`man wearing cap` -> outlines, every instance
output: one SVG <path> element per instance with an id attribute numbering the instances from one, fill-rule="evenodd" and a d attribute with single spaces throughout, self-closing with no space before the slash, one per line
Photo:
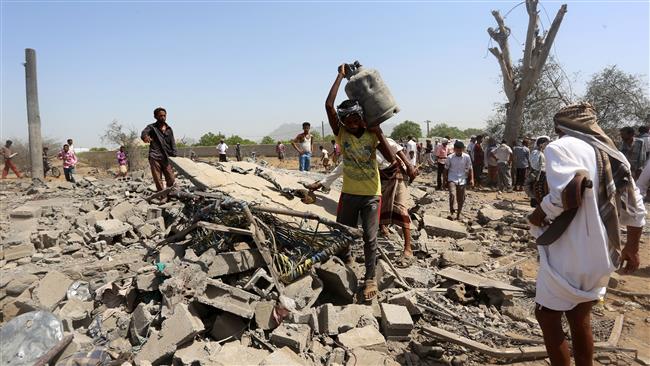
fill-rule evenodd
<path id="1" fill-rule="evenodd" d="M 646 213 L 639 190 L 633 180 L 629 162 L 597 123 L 596 112 L 589 103 L 581 103 L 562 108 L 554 117 L 555 130 L 561 138 L 548 144 L 544 150 L 548 191 L 529 218 L 532 234 L 538 238 L 539 266 L 536 287 L 535 314 L 541 328 L 551 365 L 571 365 L 571 353 L 562 326 L 562 319 L 565 314 L 570 329 L 575 365 L 591 365 L 593 361 L 594 342 L 591 326 L 591 310 L 594 303 L 604 297 L 611 272 L 622 267 L 625 273 L 631 273 L 640 267 L 638 250 Z M 625 246 L 621 249 L 620 225 L 626 226 L 627 232 Z"/>
<path id="2" fill-rule="evenodd" d="M 473 187 L 474 181 L 471 157 L 463 152 L 465 147 L 462 141 L 456 141 L 454 144 L 454 153 L 447 157 L 445 163 L 445 179 L 448 184 L 449 190 L 449 196 L 450 214 L 449 219 L 453 219 L 454 212 L 456 214 L 456 219 L 460 220 L 462 210 L 465 199 L 466 187 L 468 183 Z M 456 201 L 458 209 L 456 212 L 453 205 Z"/>
<path id="3" fill-rule="evenodd" d="M 436 189 L 439 190 L 443 189 L 443 179 L 445 166 L 448 154 L 447 155 L 447 151 L 448 139 L 443 138 L 440 144 L 436 145 L 435 153 L 436 157 L 437 169 L 437 184 Z"/>

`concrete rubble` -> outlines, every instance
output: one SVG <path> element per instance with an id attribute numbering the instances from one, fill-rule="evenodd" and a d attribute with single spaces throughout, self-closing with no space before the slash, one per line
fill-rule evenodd
<path id="1" fill-rule="evenodd" d="M 414 203 L 412 237 L 416 262 L 409 268 L 394 268 L 403 248 L 397 230 L 378 242 L 387 255 L 379 257 L 376 278 L 380 292 L 373 302 L 362 301 L 364 271 L 363 248 L 358 233 L 336 225 L 334 215 L 340 187 L 335 184 L 329 193 L 316 192 L 317 202 L 309 205 L 284 195 L 253 171 L 261 168 L 281 186 L 299 190 L 302 181 L 323 177 L 315 173 L 309 176 L 246 162 L 214 165 L 173 158 L 180 179 L 166 201 L 152 196 L 151 178 L 138 171 L 126 180 L 79 178 L 79 184 L 65 187 L 55 182 L 6 184 L 0 191 L 0 198 L 7 201 L 7 211 L 0 213 L 0 327 L 20 314 L 38 310 L 50 311 L 61 320 L 64 335 L 72 335 L 72 340 L 54 362 L 73 362 L 75 355 L 102 348 L 117 365 L 375 365 L 486 364 L 485 355 L 430 336 L 423 329 L 430 325 L 494 347 L 516 347 L 540 343 L 541 333 L 531 310 L 535 282 L 525 278 L 518 263 L 534 257 L 533 241 L 525 229 L 525 211 L 519 206 L 468 199 L 467 213 L 473 216 L 460 221 L 446 220 L 446 194 L 417 181 L 409 187 Z M 346 263 L 335 254 L 349 244 L 354 260 Z M 618 277 L 612 279 L 612 287 L 618 286 Z"/>

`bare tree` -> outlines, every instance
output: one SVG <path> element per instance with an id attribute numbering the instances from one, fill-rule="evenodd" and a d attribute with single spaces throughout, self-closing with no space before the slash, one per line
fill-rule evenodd
<path id="1" fill-rule="evenodd" d="M 133 169 L 138 167 L 140 160 L 140 153 L 138 146 L 140 135 L 134 128 L 124 128 L 117 120 L 113 120 L 108 126 L 103 136 L 101 137 L 102 141 L 118 145 L 119 146 L 124 146 L 127 153 L 129 170 Z"/>
<path id="2" fill-rule="evenodd" d="M 499 63 L 503 77 L 504 91 L 508 100 L 506 107 L 506 120 L 504 132 L 504 137 L 509 143 L 513 143 L 518 138 L 521 127 L 526 98 L 540 76 L 541 72 L 550 52 L 554 40 L 568 6 L 564 3 L 558 11 L 556 16 L 549 29 L 545 34 L 540 36 L 538 25 L 539 19 L 537 7 L 539 0 L 526 0 L 525 4 L 529 18 L 523 58 L 518 73 L 513 67 L 508 42 L 508 38 L 511 30 L 505 25 L 504 20 L 499 11 L 493 10 L 492 14 L 499 26 L 495 29 L 491 27 L 487 30 L 491 38 L 499 45 L 488 50 L 495 56 Z"/>

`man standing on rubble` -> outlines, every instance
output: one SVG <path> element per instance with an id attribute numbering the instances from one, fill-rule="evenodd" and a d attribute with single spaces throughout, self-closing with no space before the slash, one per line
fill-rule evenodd
<path id="1" fill-rule="evenodd" d="M 613 142 L 597 124 L 596 112 L 589 103 L 581 103 L 562 108 L 554 117 L 555 128 L 560 138 L 546 146 L 545 151 L 548 192 L 529 218 L 532 233 L 538 237 L 539 265 L 536 290 L 536 317 L 543 332 L 545 345 L 552 365 L 570 365 L 570 350 L 562 328 L 562 317 L 564 312 L 569 323 L 576 365 L 591 365 L 594 350 L 590 316 L 592 305 L 605 295 L 610 274 L 621 266 L 626 274 L 639 268 L 639 244 L 646 213 L 639 190 L 633 181 L 629 163 Z M 620 225 L 627 225 L 627 242 L 621 251 Z"/>
<path id="2" fill-rule="evenodd" d="M 512 190 L 511 167 L 513 160 L 513 153 L 511 148 L 507 144 L 505 140 L 502 140 L 501 144 L 495 149 L 492 152 L 493 157 L 496 159 L 498 170 L 497 181 L 498 190 L 510 192 Z"/>
<path id="3" fill-rule="evenodd" d="M 162 183 L 162 176 L 164 176 L 167 187 L 173 187 L 175 179 L 169 157 L 177 157 L 177 152 L 175 140 L 172 128 L 166 122 L 167 111 L 163 108 L 158 106 L 154 111 L 155 122 L 146 126 L 141 134 L 141 138 L 145 143 L 149 143 L 149 152 L 148 157 L 154 182 L 158 191 L 162 191 L 164 187 Z"/>
<path id="4" fill-rule="evenodd" d="M 227 162 L 227 151 L 229 147 L 228 146 L 222 138 L 216 148 L 218 153 L 219 158 L 219 162 Z"/>
<path id="5" fill-rule="evenodd" d="M 292 141 L 292 145 L 298 153 L 299 157 L 299 171 L 309 171 L 310 167 L 312 152 L 312 138 L 313 136 L 310 132 L 310 122 L 305 122 L 302 124 L 303 132 L 297 135 L 295 139 Z"/>
<path id="6" fill-rule="evenodd" d="M 363 292 L 365 301 L 370 301 L 376 297 L 378 290 L 375 275 L 377 248 L 377 234 L 379 227 L 379 212 L 381 204 L 381 189 L 378 165 L 376 158 L 376 152 L 378 148 L 391 166 L 397 163 L 396 159 L 379 127 L 368 128 L 361 105 L 355 100 L 346 100 L 335 108 L 334 104 L 341 82 L 345 75 L 346 65 L 339 65 L 337 76 L 331 88 L 325 104 L 328 120 L 337 141 L 341 147 L 343 162 L 343 187 L 339 202 L 337 216 L 337 222 L 356 228 L 360 216 L 363 230 L 365 266 L 365 284 Z M 351 248 L 343 255 L 347 263 L 352 261 Z"/>
<path id="7" fill-rule="evenodd" d="M 10 168 L 14 172 L 18 179 L 22 177 L 22 176 L 13 162 L 12 159 L 16 154 L 10 149 L 13 143 L 11 140 L 7 140 L 5 146 L 3 146 L 1 150 L 4 161 L 4 167 L 2 173 L 2 179 L 6 179 Z"/>
<path id="8" fill-rule="evenodd" d="M 461 214 L 465 199 L 467 185 L 474 186 L 474 180 L 471 157 L 468 154 L 463 152 L 465 147 L 462 141 L 456 141 L 454 144 L 454 153 L 447 157 L 445 165 L 445 180 L 447 183 L 449 191 L 449 198 L 450 216 L 448 217 L 451 221 L 455 212 L 456 214 L 456 219 L 460 221 Z M 458 212 L 454 208 L 454 203 L 457 203 Z"/>

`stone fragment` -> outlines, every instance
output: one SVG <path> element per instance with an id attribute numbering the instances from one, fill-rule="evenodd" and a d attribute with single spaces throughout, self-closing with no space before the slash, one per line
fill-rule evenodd
<path id="1" fill-rule="evenodd" d="M 10 213 L 10 218 L 20 219 L 39 218 L 42 214 L 42 208 L 39 206 L 24 205 L 14 209 Z"/>
<path id="2" fill-rule="evenodd" d="M 268 330 L 273 329 L 278 326 L 273 314 L 276 303 L 275 301 L 260 301 L 256 304 L 255 311 L 255 320 L 258 327 L 263 330 Z"/>
<path id="3" fill-rule="evenodd" d="M 5 288 L 6 294 L 10 296 L 16 297 L 23 293 L 23 292 L 35 282 L 39 280 L 38 276 L 31 274 L 22 274 L 18 275 L 10 281 L 7 284 Z"/>
<path id="4" fill-rule="evenodd" d="M 465 225 L 461 223 L 436 216 L 429 213 L 423 216 L 425 229 L 430 236 L 444 236 L 458 239 L 467 237 L 468 234 Z"/>
<path id="5" fill-rule="evenodd" d="M 221 310 L 226 311 L 245 318 L 250 319 L 254 316 L 256 302 L 260 299 L 259 296 L 255 295 L 213 279 L 207 279 L 206 286 L 204 294 L 197 296 L 197 300 L 204 304 L 209 305 Z"/>
<path id="6" fill-rule="evenodd" d="M 136 229 L 144 225 L 145 225 L 145 221 L 143 219 L 136 215 L 130 215 L 126 220 L 127 224 L 128 223 Z"/>
<path id="7" fill-rule="evenodd" d="M 285 287 L 283 294 L 295 301 L 297 310 L 301 310 L 306 308 L 310 308 L 317 300 L 323 289 L 323 282 L 316 276 L 309 274 L 297 280 Z"/>
<path id="8" fill-rule="evenodd" d="M 449 251 L 442 253 L 442 258 L 444 266 L 448 266 L 457 265 L 468 267 L 475 267 L 480 265 L 486 262 L 484 254 L 480 252 Z"/>
<path id="9" fill-rule="evenodd" d="M 131 229 L 130 225 L 127 224 L 119 220 L 113 219 L 109 219 L 95 222 L 95 227 L 101 237 L 107 238 L 111 238 L 116 236 L 123 235 Z"/>
<path id="10" fill-rule="evenodd" d="M 67 291 L 69 287 L 73 282 L 70 278 L 58 271 L 49 271 L 44 278 L 41 279 L 33 292 L 33 299 L 37 302 L 46 310 L 52 311 L 57 304 L 66 298 Z"/>
<path id="11" fill-rule="evenodd" d="M 262 297 L 267 297 L 273 289 L 275 285 L 273 279 L 266 272 L 265 268 L 258 268 L 253 274 L 251 278 L 244 286 L 244 290 L 251 291 L 255 292 Z"/>
<path id="12" fill-rule="evenodd" d="M 92 301 L 82 301 L 74 298 L 69 300 L 63 305 L 59 311 L 58 316 L 62 320 L 65 330 L 70 331 L 80 328 L 86 328 L 90 325 L 91 319 L 91 313 L 94 308 Z"/>
<path id="13" fill-rule="evenodd" d="M 2 250 L 3 256 L 2 256 L 6 261 L 10 261 L 19 259 L 33 255 L 35 252 L 34 244 L 30 243 L 21 244 L 7 247 Z"/>
<path id="14" fill-rule="evenodd" d="M 40 232 L 40 244 L 39 249 L 49 248 L 55 246 L 59 245 L 59 238 L 61 235 L 61 231 L 57 230 L 47 230 L 49 231 L 44 231 Z"/>
<path id="15" fill-rule="evenodd" d="M 386 341 L 382 334 L 374 326 L 364 326 L 366 327 L 352 329 L 342 334 L 339 334 L 338 339 L 343 346 L 349 349 L 355 349 L 361 347 L 380 348 L 385 346 Z"/>
<path id="16" fill-rule="evenodd" d="M 306 361 L 300 358 L 293 350 L 288 347 L 283 347 L 278 349 L 265 358 L 259 365 L 262 366 L 305 366 L 309 364 Z"/>
<path id="17" fill-rule="evenodd" d="M 107 220 L 109 217 L 107 212 L 94 210 L 89 212 L 88 212 L 85 217 L 85 222 L 86 220 L 87 225 L 93 226 L 99 221 Z"/>
<path id="18" fill-rule="evenodd" d="M 362 348 L 358 348 L 351 351 L 351 356 L 345 366 L 352 366 L 371 365 L 394 366 L 399 366 L 400 364 L 388 355 L 385 353 L 377 351 L 369 350 Z M 355 360 L 362 360 L 356 363 Z"/>
<path id="19" fill-rule="evenodd" d="M 211 365 L 211 359 L 217 355 L 221 349 L 220 344 L 216 342 L 196 341 L 188 345 L 178 349 L 174 354 L 173 365 L 179 366 L 200 365 Z"/>
<path id="20" fill-rule="evenodd" d="M 270 338 L 270 342 L 274 345 L 278 347 L 288 346 L 296 352 L 300 353 L 306 348 L 308 339 L 310 339 L 311 328 L 307 325 L 303 324 L 293 324 L 283 323 L 272 332 Z"/>
<path id="21" fill-rule="evenodd" d="M 265 266 L 265 263 L 261 255 L 258 250 L 243 250 L 239 251 L 222 253 L 211 258 L 212 262 L 210 263 L 204 263 L 209 266 L 208 268 L 208 277 L 219 277 L 228 274 L 233 274 L 243 272 L 251 269 Z"/>
<path id="22" fill-rule="evenodd" d="M 138 274 L 136 277 L 136 285 L 139 290 L 145 292 L 154 291 L 158 290 L 159 286 L 162 281 L 156 272 L 148 272 L 146 273 Z"/>
<path id="23" fill-rule="evenodd" d="M 135 358 L 136 365 L 144 361 L 148 361 L 155 365 L 160 363 L 164 358 L 173 354 L 179 346 L 190 340 L 200 332 L 204 330 L 203 324 L 200 318 L 185 304 L 178 304 L 174 309 L 173 315 L 164 321 L 160 332 L 156 335 L 149 338 Z"/>
<path id="24" fill-rule="evenodd" d="M 243 366 L 258 365 L 269 355 L 268 351 L 245 346 L 238 341 L 227 343 L 222 346 L 221 350 L 213 357 L 211 357 L 211 365 L 220 366 Z"/>
<path id="25" fill-rule="evenodd" d="M 498 221 L 502 219 L 509 213 L 507 211 L 501 210 L 488 206 L 484 206 L 477 212 L 477 220 L 480 225 L 485 225 L 492 221 Z"/>
<path id="26" fill-rule="evenodd" d="M 354 272 L 344 264 L 340 258 L 333 256 L 326 262 L 316 268 L 316 272 L 318 276 L 323 282 L 324 290 L 333 293 L 342 298 L 342 300 L 348 303 L 352 302 L 357 291 L 358 279 Z"/>
<path id="27" fill-rule="evenodd" d="M 395 283 L 396 277 L 392 271 L 389 266 L 383 259 L 378 259 L 377 263 L 375 275 L 375 280 L 378 286 L 379 291 L 382 291 L 386 289 L 394 287 Z"/>
<path id="28" fill-rule="evenodd" d="M 136 307 L 132 314 L 129 333 L 133 344 L 140 345 L 142 340 L 146 335 L 149 327 L 153 321 L 157 312 L 156 306 L 150 304 L 140 303 Z"/>
<path id="29" fill-rule="evenodd" d="M 353 304 L 345 306 L 335 306 L 329 303 L 323 305 L 318 308 L 318 323 L 319 333 L 331 335 L 335 335 L 356 327 L 361 324 L 366 323 L 374 323 L 378 329 L 378 326 L 374 316 L 373 310 L 371 306 Z"/>
<path id="30" fill-rule="evenodd" d="M 399 305 L 404 306 L 408 309 L 409 314 L 413 315 L 417 315 L 422 314 L 417 306 L 417 298 L 415 290 L 411 290 L 404 292 L 400 293 L 389 298 L 388 301 L 391 304 Z"/>
<path id="31" fill-rule="evenodd" d="M 387 340 L 409 340 L 409 335 L 414 326 L 414 324 L 408 310 L 405 306 L 383 303 L 382 302 L 381 307 L 382 320 L 381 318 L 382 329 Z"/>
<path id="32" fill-rule="evenodd" d="M 130 202 L 124 201 L 113 207 L 110 211 L 110 218 L 115 219 L 122 221 L 128 221 L 128 219 L 136 214 L 135 207 Z"/>

